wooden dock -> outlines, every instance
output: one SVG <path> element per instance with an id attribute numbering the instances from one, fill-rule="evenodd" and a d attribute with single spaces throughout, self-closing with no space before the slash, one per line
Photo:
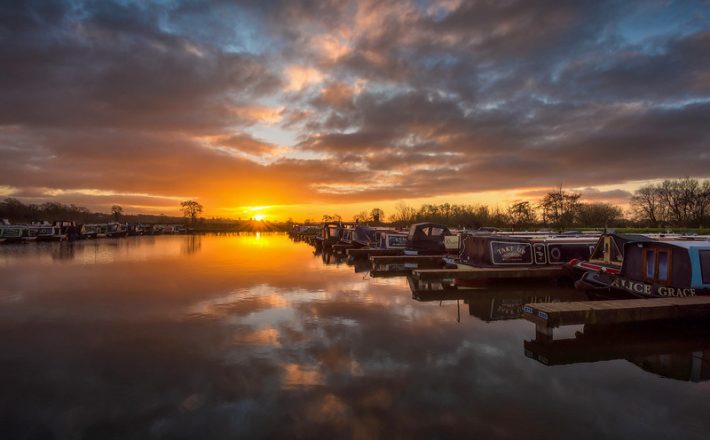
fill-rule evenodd
<path id="1" fill-rule="evenodd" d="M 413 275 L 420 280 L 456 279 L 479 280 L 510 279 L 551 278 L 560 277 L 564 272 L 562 267 L 556 267 L 532 268 L 482 268 L 460 269 L 421 269 L 413 271 Z"/>
<path id="2" fill-rule="evenodd" d="M 369 258 L 373 265 L 398 264 L 414 263 L 418 264 L 423 263 L 439 263 L 445 255 L 374 255 L 370 255 Z"/>
<path id="3" fill-rule="evenodd" d="M 606 324 L 670 319 L 691 318 L 703 316 L 710 316 L 710 296 L 697 296 L 699 297 L 638 299 L 601 301 L 588 301 L 561 303 L 548 303 L 528 304 L 524 305 L 524 317 L 535 323 L 539 331 L 564 325 L 570 325 L 590 323 L 597 324 Z"/>
<path id="4" fill-rule="evenodd" d="M 348 256 L 355 258 L 367 258 L 370 256 L 384 256 L 403 255 L 404 251 L 401 249 L 384 249 L 362 248 L 358 248 L 356 249 L 347 249 L 346 252 Z"/>

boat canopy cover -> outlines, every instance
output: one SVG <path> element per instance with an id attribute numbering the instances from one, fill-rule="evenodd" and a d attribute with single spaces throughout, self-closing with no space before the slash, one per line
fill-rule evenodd
<path id="1" fill-rule="evenodd" d="M 448 227 L 444 225 L 432 223 L 420 223 L 411 225 L 407 239 L 407 247 L 414 249 L 427 250 L 445 250 L 444 241 L 444 237 L 452 235 Z"/>
<path id="2" fill-rule="evenodd" d="M 620 262 L 623 260 L 624 252 L 624 245 L 629 242 L 653 242 L 658 241 L 653 238 L 639 234 L 627 234 L 605 233 L 600 236 L 597 243 L 590 258 L 592 260 L 604 260 L 605 254 L 607 252 L 611 252 L 610 260 Z M 612 248 L 607 250 L 605 247 L 606 237 L 610 237 L 613 243 Z"/>
<path id="3" fill-rule="evenodd" d="M 372 243 L 377 241 L 377 230 L 363 225 L 359 225 L 354 228 L 352 236 L 352 240 L 363 244 L 367 244 Z"/>

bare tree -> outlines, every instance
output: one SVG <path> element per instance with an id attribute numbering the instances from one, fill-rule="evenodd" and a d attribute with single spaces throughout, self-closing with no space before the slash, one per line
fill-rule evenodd
<path id="1" fill-rule="evenodd" d="M 558 190 L 547 193 L 540 204 L 542 211 L 543 222 L 559 229 L 563 229 L 572 225 L 575 221 L 579 212 L 580 204 L 579 200 L 582 194 L 577 193 L 566 193 L 561 186 Z"/>
<path id="2" fill-rule="evenodd" d="M 191 223 L 195 223 L 197 217 L 203 210 L 203 206 L 197 202 L 192 200 L 181 202 L 181 207 L 184 216 L 190 219 Z"/>
<path id="3" fill-rule="evenodd" d="M 620 208 L 609 203 L 584 203 L 579 206 L 578 219 L 580 225 L 590 227 L 610 227 L 614 221 L 621 218 L 624 214 Z"/>
<path id="4" fill-rule="evenodd" d="M 395 213 L 390 216 L 390 221 L 402 225 L 407 225 L 413 223 L 415 220 L 417 212 L 415 208 L 409 206 L 404 203 L 400 202 L 395 207 Z"/>
<path id="5" fill-rule="evenodd" d="M 632 205 L 637 219 L 641 221 L 647 221 L 653 226 L 658 226 L 662 224 L 667 224 L 671 226 L 683 226 L 688 227 L 699 226 L 706 222 L 710 208 L 710 180 L 700 181 L 696 179 L 685 178 L 674 180 L 666 180 L 659 184 L 643 186 L 637 190 L 632 198 Z"/>
<path id="6" fill-rule="evenodd" d="M 517 203 L 516 203 L 509 207 L 507 213 L 508 219 L 511 224 L 511 226 L 519 228 L 532 226 L 536 221 L 536 216 L 534 208 L 529 201 L 522 201 Z"/>
<path id="7" fill-rule="evenodd" d="M 113 205 L 111 208 L 111 214 L 117 223 L 120 219 L 123 213 L 123 208 L 119 205 Z"/>
<path id="8" fill-rule="evenodd" d="M 353 217 L 353 221 L 356 222 L 360 223 L 361 222 L 367 222 L 369 218 L 368 214 L 366 211 L 362 211 L 359 213 L 354 215 Z"/>
<path id="9" fill-rule="evenodd" d="M 636 190 L 631 200 L 632 209 L 637 220 L 650 222 L 650 226 L 654 227 L 658 226 L 660 222 L 664 220 L 663 209 L 661 205 L 660 197 L 654 185 L 646 185 Z"/>

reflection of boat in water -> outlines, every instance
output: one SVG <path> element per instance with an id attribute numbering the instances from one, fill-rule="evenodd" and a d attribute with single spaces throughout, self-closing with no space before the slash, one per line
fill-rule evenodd
<path id="1" fill-rule="evenodd" d="M 413 278 L 408 278 L 413 299 L 421 302 L 453 300 L 463 300 L 469 309 L 469 315 L 474 316 L 485 322 L 513 319 L 518 319 L 523 317 L 523 304 L 546 302 L 568 302 L 588 299 L 585 294 L 572 288 L 546 286 L 531 286 L 527 285 L 473 288 L 442 284 L 423 283 Z"/>
<path id="2" fill-rule="evenodd" d="M 534 340 L 524 341 L 525 355 L 546 365 L 561 365 L 624 359 L 647 371 L 664 377 L 687 381 L 702 381 L 710 379 L 710 324 L 699 320 L 683 321 L 662 321 L 620 324 L 585 324 L 582 331 L 576 332 L 574 338 L 551 340 L 539 336 Z"/>
<path id="3" fill-rule="evenodd" d="M 372 266 L 368 260 L 348 258 L 347 257 L 346 261 L 348 265 L 353 267 L 355 273 L 362 273 L 369 272 Z"/>
<path id="4" fill-rule="evenodd" d="M 346 258 L 341 254 L 330 252 L 325 252 L 317 247 L 314 252 L 314 256 L 321 256 L 322 262 L 326 265 L 338 265 L 342 264 L 346 262 Z"/>

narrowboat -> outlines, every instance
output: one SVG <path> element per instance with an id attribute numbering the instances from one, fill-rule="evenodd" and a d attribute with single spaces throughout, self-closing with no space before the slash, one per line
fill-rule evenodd
<path id="1" fill-rule="evenodd" d="M 603 233 L 599 238 L 597 243 L 588 259 L 572 259 L 565 265 L 569 270 L 576 275 L 577 280 L 585 273 L 590 271 L 597 272 L 601 271 L 616 274 L 620 272 L 624 256 L 624 245 L 629 242 L 637 242 L 658 241 L 652 236 L 636 234 L 627 234 Z"/>
<path id="2" fill-rule="evenodd" d="M 411 225 L 407 237 L 406 246 L 406 250 L 419 254 L 444 254 L 458 251 L 458 237 L 450 231 L 448 227 L 444 225 L 432 223 L 420 223 Z"/>
<path id="3" fill-rule="evenodd" d="M 22 225 L 16 225 L 4 224 L 0 226 L 0 239 L 2 239 L 4 243 L 18 243 L 23 241 L 23 237 L 26 235 L 26 231 L 27 227 Z"/>
<path id="4" fill-rule="evenodd" d="M 595 296 L 621 298 L 630 298 L 683 297 L 701 295 L 710 295 L 710 241 L 705 238 L 691 239 L 632 241 L 624 244 L 623 253 L 623 261 L 620 269 L 616 274 L 609 271 L 589 271 L 584 273 L 581 279 L 576 282 L 575 286 Z"/>
<path id="5" fill-rule="evenodd" d="M 60 222 L 55 222 L 55 224 L 43 224 L 38 226 L 37 241 L 63 241 L 69 239 L 66 232 L 59 223 Z"/>
<path id="6" fill-rule="evenodd" d="M 379 231 L 384 230 L 382 229 L 372 228 L 368 226 L 364 225 L 355 225 L 352 232 L 352 237 L 351 244 L 356 247 L 378 247 L 378 240 L 377 235 Z"/>
<path id="7" fill-rule="evenodd" d="M 99 229 L 99 225 L 93 224 L 84 224 L 81 228 L 80 234 L 83 239 L 96 239 L 98 236 Z"/>
<path id="8" fill-rule="evenodd" d="M 347 228 L 343 228 L 341 236 L 339 243 L 348 245 L 352 245 L 353 243 L 353 236 L 354 230 L 355 229 L 346 227 Z"/>
<path id="9" fill-rule="evenodd" d="M 389 230 L 379 231 L 376 234 L 377 243 L 376 247 L 384 249 L 406 249 L 407 243 L 408 234 Z"/>
<path id="10" fill-rule="evenodd" d="M 598 236 L 580 235 L 539 236 L 503 235 L 463 235 L 460 256 L 452 262 L 460 268 L 475 267 L 538 267 L 554 265 L 561 266 L 573 259 L 588 259 L 598 240 Z"/>
<path id="11" fill-rule="evenodd" d="M 107 226 L 106 236 L 112 238 L 126 237 L 127 233 L 127 229 L 125 224 L 119 223 L 108 223 Z"/>
<path id="12" fill-rule="evenodd" d="M 325 246 L 331 246 L 341 241 L 342 233 L 344 228 L 341 222 L 327 222 L 322 224 L 321 228 L 321 232 L 320 236 L 316 237 L 316 246 L 324 247 Z"/>

